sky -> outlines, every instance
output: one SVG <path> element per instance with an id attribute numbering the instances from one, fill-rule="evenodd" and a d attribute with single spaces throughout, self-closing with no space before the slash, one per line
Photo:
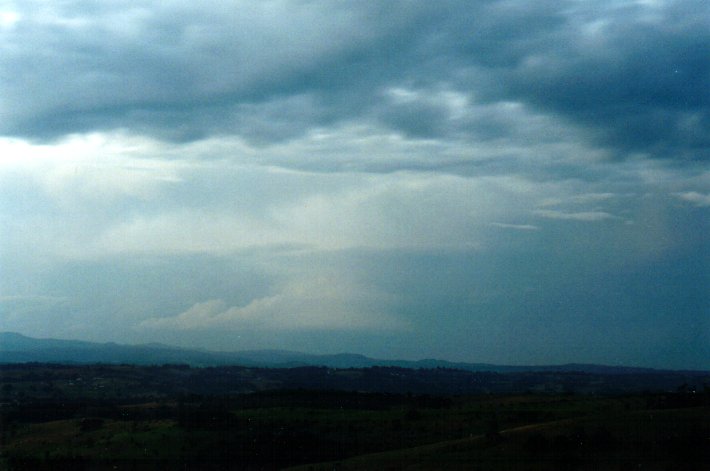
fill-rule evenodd
<path id="1" fill-rule="evenodd" d="M 710 370 L 710 3 L 704 0 L 497 1 L 270 1 L 0 0 L 0 329 L 32 336 L 137 343 L 154 342 L 218 350 L 281 349 L 318 353 L 354 352 L 380 358 L 431 358 L 504 364 L 555 364 L 576 362 Z"/>

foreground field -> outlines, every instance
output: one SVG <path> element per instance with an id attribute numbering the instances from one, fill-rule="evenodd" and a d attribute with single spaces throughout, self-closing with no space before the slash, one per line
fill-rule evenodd
<path id="1" fill-rule="evenodd" d="M 167 368 L 87 366 L 15 367 L 0 379 L 0 470 L 120 469 L 137 470 L 170 469 L 278 469 L 301 465 L 305 469 L 480 469 L 484 470 L 611 469 L 707 469 L 710 462 L 710 391 L 686 383 L 670 392 L 627 394 L 423 394 L 349 391 L 326 389 L 267 389 L 268 375 L 252 369 L 248 375 L 263 390 L 254 392 L 224 392 L 228 381 L 212 371 L 205 381 L 181 387 L 177 377 L 190 378 L 190 372 L 179 367 Z M 364 375 L 358 370 L 334 370 L 333 375 Z"/>
<path id="2" fill-rule="evenodd" d="M 482 470 L 627 470 L 632 469 L 655 470 L 710 470 L 710 407 L 683 410 L 651 410 L 620 414 L 615 416 L 576 418 L 511 428 L 494 435 L 482 435 L 423 446 L 360 456 L 346 460 L 292 468 L 294 470 L 371 470 L 390 469 L 413 470 L 449 469 Z"/>

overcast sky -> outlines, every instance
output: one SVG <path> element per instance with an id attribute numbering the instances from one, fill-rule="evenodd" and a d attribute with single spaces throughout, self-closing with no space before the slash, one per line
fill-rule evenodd
<path id="1" fill-rule="evenodd" d="M 427 358 L 518 364 L 585 362 L 680 368 L 710 368 L 710 1 L 624 1 L 255 1 L 0 0 L 0 329 L 36 336 L 133 343 L 152 342 L 225 350 L 276 348 L 320 353 L 355 352 L 382 358 Z"/>

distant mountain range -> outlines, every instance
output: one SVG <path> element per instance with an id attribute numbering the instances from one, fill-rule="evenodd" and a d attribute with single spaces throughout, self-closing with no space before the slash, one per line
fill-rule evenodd
<path id="1" fill-rule="evenodd" d="M 347 353 L 319 355 L 280 350 L 263 350 L 228 352 L 188 349 L 160 344 L 124 345 L 113 343 L 98 343 L 74 340 L 46 339 L 31 338 L 14 332 L 0 332 L 0 363 L 18 363 L 35 362 L 88 364 L 95 363 L 147 365 L 182 364 L 201 367 L 233 365 L 268 368 L 285 368 L 307 366 L 321 366 L 333 368 L 364 368 L 376 366 L 418 369 L 446 368 L 478 372 L 517 373 L 532 372 L 579 372 L 603 375 L 657 373 L 662 371 L 648 368 L 579 364 L 520 366 L 456 362 L 433 359 L 425 359 L 416 361 L 376 359 L 357 354 Z"/>

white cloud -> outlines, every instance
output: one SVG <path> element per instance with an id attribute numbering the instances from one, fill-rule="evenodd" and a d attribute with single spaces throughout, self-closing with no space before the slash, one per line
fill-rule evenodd
<path id="1" fill-rule="evenodd" d="M 504 229 L 509 229 L 525 231 L 536 231 L 540 229 L 538 226 L 527 224 L 513 224 L 507 223 L 493 222 L 488 224 L 491 226 Z"/>
<path id="2" fill-rule="evenodd" d="M 53 202 L 75 210 L 87 201 L 105 204 L 123 198 L 151 199 L 163 185 L 181 181 L 180 173 L 187 168 L 186 162 L 167 159 L 171 154 L 173 146 L 152 139 L 118 133 L 97 133 L 70 136 L 54 144 L 34 144 L 16 139 L 0 139 L 0 175 L 18 172 L 37 182 Z"/>
<path id="3" fill-rule="evenodd" d="M 14 27 L 20 20 L 21 16 L 18 12 L 9 10 L 0 11 L 0 29 L 10 29 Z"/>
<path id="4" fill-rule="evenodd" d="M 589 193 L 572 195 L 561 197 L 546 198 L 542 201 L 541 206 L 555 206 L 563 204 L 583 204 L 607 201 L 621 196 L 614 193 L 608 192 L 604 192 L 602 193 Z"/>
<path id="5" fill-rule="evenodd" d="M 406 324 L 387 313 L 388 296 L 370 287 L 359 286 L 346 278 L 331 273 L 323 276 L 291 280 L 276 294 L 257 299 L 244 306 L 229 306 L 222 300 L 210 300 L 198 303 L 176 316 L 160 318 L 150 318 L 140 323 L 139 329 L 209 330 L 217 329 L 240 330 L 244 329 L 269 330 L 335 329 L 343 330 L 359 329 L 373 329 L 382 330 L 406 328 Z"/>
<path id="6" fill-rule="evenodd" d="M 710 194 L 705 194 L 694 191 L 677 193 L 676 192 L 675 196 L 685 201 L 692 203 L 698 207 L 710 207 Z"/>
<path id="7" fill-rule="evenodd" d="M 242 249 L 284 244 L 292 240 L 288 236 L 280 234 L 277 227 L 271 226 L 266 221 L 255 219 L 247 214 L 230 214 L 218 211 L 207 212 L 197 209 L 188 209 L 173 211 L 165 211 L 153 216 L 139 216 L 117 224 L 108 226 L 91 244 L 73 247 L 71 253 L 65 253 L 70 257 L 83 258 L 114 254 L 170 254 L 203 253 L 223 254 Z"/>
<path id="8" fill-rule="evenodd" d="M 88 259 L 135 254 L 171 254 L 200 253 L 223 254 L 258 247 L 294 246 L 318 250 L 339 250 L 359 247 L 376 249 L 427 248 L 469 249 L 480 247 L 482 230 L 490 220 L 525 212 L 530 202 L 538 199 L 539 186 L 521 177 L 507 176 L 464 177 L 426 172 L 399 172 L 376 174 L 353 172 L 323 173 L 291 170 L 248 162 L 258 154 L 256 149 L 233 140 L 208 140 L 179 145 L 117 134 L 77 135 L 53 146 L 35 145 L 19 141 L 1 141 L 0 147 L 7 151 L 8 158 L 0 164 L 0 179 L 6 182 L 5 192 L 17 185 L 14 195 L 22 193 L 32 198 L 33 214 L 19 212 L 13 222 L 14 232 L 5 241 L 5 246 L 18 248 L 32 240 L 32 253 L 53 253 L 63 259 Z M 281 154 L 299 158 L 308 154 L 307 147 L 279 145 L 262 150 L 268 156 Z M 9 195 L 6 204 L 10 210 L 15 206 Z M 359 143 L 349 142 L 352 151 Z"/>
<path id="9" fill-rule="evenodd" d="M 534 210 L 533 214 L 549 219 L 568 220 L 592 222 L 615 219 L 619 219 L 619 217 L 604 211 L 589 211 L 569 212 L 557 210 Z"/>

